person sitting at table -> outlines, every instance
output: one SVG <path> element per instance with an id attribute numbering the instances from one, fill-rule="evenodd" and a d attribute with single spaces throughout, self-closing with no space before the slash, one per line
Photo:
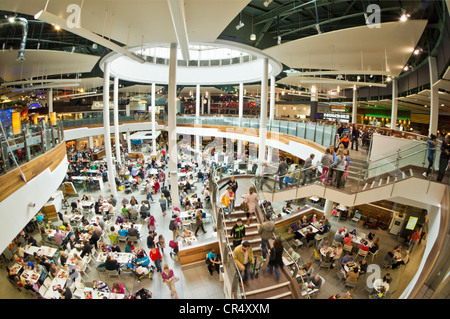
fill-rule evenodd
<path id="1" fill-rule="evenodd" d="M 342 258 L 341 263 L 342 268 L 344 268 L 344 265 L 348 263 L 349 262 L 354 262 L 355 260 L 354 256 L 353 258 L 353 253 L 351 252 L 350 251 L 347 255 Z"/>
<path id="2" fill-rule="evenodd" d="M 134 196 L 131 196 L 130 203 L 130 205 L 134 206 L 138 205 L 138 202 Z"/>
<path id="3" fill-rule="evenodd" d="M 311 227 L 308 227 L 307 230 L 307 232 L 303 238 L 300 238 L 300 242 L 301 241 L 305 244 L 309 243 L 310 241 L 315 239 L 315 234 L 313 232 Z"/>
<path id="4" fill-rule="evenodd" d="M 110 290 L 107 284 L 99 280 L 94 280 L 93 283 L 92 288 L 93 286 L 93 290 L 102 291 L 100 292 L 105 292 L 109 293 L 110 291 Z"/>
<path id="5" fill-rule="evenodd" d="M 323 225 L 322 225 L 317 233 L 320 235 L 323 235 L 328 232 L 329 229 L 328 220 L 325 219 L 323 222 Z"/>
<path id="6" fill-rule="evenodd" d="M 54 278 L 56 277 L 58 273 L 58 272 L 62 269 L 55 264 L 56 263 L 51 263 L 50 272 L 51 276 Z"/>
<path id="7" fill-rule="evenodd" d="M 343 244 L 348 246 L 352 246 L 352 239 L 349 233 L 347 233 L 344 238 L 343 243 Z"/>
<path id="8" fill-rule="evenodd" d="M 318 248 L 321 249 L 321 248 L 325 248 L 330 246 L 329 243 L 329 242 L 328 238 L 324 238 L 321 242 Z"/>
<path id="9" fill-rule="evenodd" d="M 291 202 L 287 202 L 285 206 L 282 208 L 282 212 L 286 214 L 291 214 L 292 210 L 292 206 Z"/>
<path id="10" fill-rule="evenodd" d="M 125 196 L 121 202 L 123 206 L 127 206 L 125 205 L 129 204 L 129 201 Z"/>
<path id="11" fill-rule="evenodd" d="M 357 267 L 353 267 L 355 268 L 349 270 L 346 274 L 346 282 L 358 282 L 359 274 L 358 268 Z"/>
<path id="12" fill-rule="evenodd" d="M 375 294 L 375 299 L 383 299 L 386 294 L 386 288 L 383 286 L 381 286 L 377 292 Z"/>
<path id="13" fill-rule="evenodd" d="M 332 261 L 331 252 L 329 251 L 327 251 L 325 256 L 321 255 L 321 262 L 330 262 Z"/>
<path id="14" fill-rule="evenodd" d="M 364 251 L 368 252 L 369 250 L 368 242 L 367 241 L 363 239 L 360 245 L 360 249 L 363 251 Z"/>
<path id="15" fill-rule="evenodd" d="M 362 259 L 360 263 L 359 264 L 359 270 L 360 268 L 359 272 L 361 276 L 362 275 L 366 273 L 367 273 L 368 264 L 367 263 L 366 259 Z"/>
<path id="16" fill-rule="evenodd" d="M 106 270 L 117 270 L 120 274 L 120 267 L 119 263 L 115 260 L 113 256 L 109 255 L 106 257 L 105 266 Z"/>
<path id="17" fill-rule="evenodd" d="M 375 235 L 371 232 L 370 231 L 367 235 L 367 237 L 368 241 L 372 241 L 374 239 Z"/>
<path id="18" fill-rule="evenodd" d="M 64 267 L 66 264 L 68 257 L 67 253 L 64 251 L 60 251 L 60 256 L 59 263 L 61 267 Z M 50 265 L 51 267 L 51 264 Z"/>
<path id="19" fill-rule="evenodd" d="M 289 256 L 288 256 L 292 261 L 297 262 L 300 258 L 301 257 L 297 252 L 296 253 L 292 247 L 290 248 L 289 248 L 288 252 Z"/>
<path id="20" fill-rule="evenodd" d="M 98 249 L 99 252 L 109 252 L 111 251 L 111 247 L 106 243 L 102 242 L 99 242 Z"/>
<path id="21" fill-rule="evenodd" d="M 315 276 L 309 281 L 308 286 L 311 289 L 320 289 L 321 286 L 323 282 L 320 276 L 318 274 Z"/>
<path id="22" fill-rule="evenodd" d="M 309 224 L 308 219 L 306 215 L 304 215 L 301 221 L 301 225 L 300 225 L 303 229 L 303 227 L 307 227 Z"/>
<path id="23" fill-rule="evenodd" d="M 58 229 L 57 228 L 56 232 L 53 237 L 56 244 L 61 245 L 65 237 L 65 234 L 63 233 Z"/>
<path id="24" fill-rule="evenodd" d="M 343 252 L 343 247 L 341 243 L 337 243 L 336 247 L 333 250 L 335 255 L 332 258 L 332 263 L 335 260 L 340 260 L 341 257 Z M 335 266 L 333 263 L 331 267 L 333 269 Z"/>
<path id="25" fill-rule="evenodd" d="M 103 232 L 102 228 L 96 223 L 94 223 L 93 226 L 94 226 L 94 230 L 93 230 L 96 235 L 100 238 L 102 236 Z"/>
<path id="26" fill-rule="evenodd" d="M 68 288 L 60 288 L 61 289 L 58 289 L 59 294 L 60 292 L 60 299 L 72 299 L 72 293 L 70 289 Z"/>
<path id="27" fill-rule="evenodd" d="M 98 246 L 97 244 L 100 238 L 99 237 L 95 232 L 91 231 L 88 232 L 88 233 L 90 237 L 89 241 L 91 245 L 95 246 L 96 250 Z"/>
<path id="28" fill-rule="evenodd" d="M 84 256 L 89 255 L 90 255 L 92 251 L 92 247 L 88 240 L 83 240 L 82 245 L 83 245 L 80 256 L 82 257 L 80 258 L 84 258 Z"/>
<path id="29" fill-rule="evenodd" d="M 341 243 L 342 243 L 344 239 L 344 235 L 342 234 L 343 232 L 342 230 L 338 230 L 335 235 L 334 237 L 334 241 Z"/>
<path id="30" fill-rule="evenodd" d="M 303 276 L 305 281 L 308 281 L 314 269 L 312 266 L 312 262 L 309 260 L 303 265 L 298 268 L 304 272 L 302 275 Z"/>
<path id="31" fill-rule="evenodd" d="M 72 256 L 74 257 L 74 261 L 73 263 L 76 267 L 75 269 L 79 271 L 83 271 L 84 268 L 85 270 L 85 264 L 83 259 L 76 253 Z"/>
<path id="32" fill-rule="evenodd" d="M 375 237 L 369 249 L 369 252 L 373 254 L 378 250 L 379 250 L 379 237 Z"/>
<path id="33" fill-rule="evenodd" d="M 392 280 L 390 273 L 385 273 L 387 274 L 383 277 L 382 281 L 389 284 L 393 281 Z"/>
<path id="34" fill-rule="evenodd" d="M 121 250 L 119 246 L 118 247 L 117 243 L 113 243 L 111 247 L 111 252 L 121 252 Z"/>
<path id="35" fill-rule="evenodd" d="M 123 225 L 120 225 L 118 232 L 118 235 L 122 237 L 126 237 L 128 234 L 128 230 L 123 227 Z"/>
<path id="36" fill-rule="evenodd" d="M 133 236 L 139 238 L 140 236 L 139 232 L 137 228 L 135 228 L 135 224 L 133 222 L 128 230 L 128 236 Z"/>
<path id="37" fill-rule="evenodd" d="M 125 248 L 125 253 L 131 253 L 133 252 L 135 248 L 132 241 L 127 241 Z"/>

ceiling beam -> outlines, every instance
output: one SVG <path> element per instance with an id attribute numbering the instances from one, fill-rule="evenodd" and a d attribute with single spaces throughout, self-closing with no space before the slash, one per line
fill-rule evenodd
<path id="1" fill-rule="evenodd" d="M 168 0 L 168 5 L 174 28 L 178 43 L 182 54 L 182 58 L 186 61 L 190 61 L 189 54 L 189 42 L 187 33 L 186 18 L 184 8 L 184 0 Z"/>

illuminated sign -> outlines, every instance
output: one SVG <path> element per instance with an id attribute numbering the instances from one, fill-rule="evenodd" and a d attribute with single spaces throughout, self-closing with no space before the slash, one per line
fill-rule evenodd
<path id="1" fill-rule="evenodd" d="M 406 224 L 406 229 L 410 230 L 414 230 L 418 220 L 418 217 L 415 217 L 411 216 L 408 221 L 407 226 Z"/>

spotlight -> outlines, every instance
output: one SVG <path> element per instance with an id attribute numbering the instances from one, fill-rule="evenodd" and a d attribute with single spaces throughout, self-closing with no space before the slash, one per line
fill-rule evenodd
<path id="1" fill-rule="evenodd" d="M 54 26 L 55 30 L 59 31 L 61 28 L 60 26 L 56 25 Z"/>
<path id="2" fill-rule="evenodd" d="M 386 80 L 388 82 L 392 81 L 392 79 L 389 75 Z"/>
<path id="3" fill-rule="evenodd" d="M 253 41 L 257 40 L 256 39 L 256 36 L 253 32 L 250 36 L 250 40 Z"/>
<path id="4" fill-rule="evenodd" d="M 12 16 L 8 18 L 8 20 L 11 24 L 12 23 L 15 21 L 15 17 Z"/>
<path id="5" fill-rule="evenodd" d="M 403 69 L 404 71 L 408 71 L 409 70 L 409 66 L 407 64 Z"/>
<path id="6" fill-rule="evenodd" d="M 243 27 L 244 27 L 244 24 L 241 20 L 237 26 L 236 24 L 236 30 L 238 30 Z"/>
<path id="7" fill-rule="evenodd" d="M 414 55 L 419 55 L 420 51 L 421 50 L 418 49 L 414 50 Z"/>
<path id="8" fill-rule="evenodd" d="M 278 36 L 277 39 L 277 44 L 280 45 L 281 43 L 281 36 Z"/>
<path id="9" fill-rule="evenodd" d="M 272 2 L 274 1 L 272 0 L 267 0 L 262 4 L 266 7 L 268 7 L 268 5 Z"/>

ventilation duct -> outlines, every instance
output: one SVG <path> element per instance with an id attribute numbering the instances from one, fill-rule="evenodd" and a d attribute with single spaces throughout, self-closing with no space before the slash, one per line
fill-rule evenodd
<path id="1" fill-rule="evenodd" d="M 0 28 L 3 27 L 10 26 L 10 25 L 14 26 L 18 25 L 22 27 L 22 37 L 20 47 L 18 52 L 17 61 L 24 61 L 25 59 L 24 54 L 26 45 L 28 30 L 28 21 L 24 18 L 20 17 L 16 17 L 12 18 L 12 17 L 5 21 L 0 21 Z"/>

